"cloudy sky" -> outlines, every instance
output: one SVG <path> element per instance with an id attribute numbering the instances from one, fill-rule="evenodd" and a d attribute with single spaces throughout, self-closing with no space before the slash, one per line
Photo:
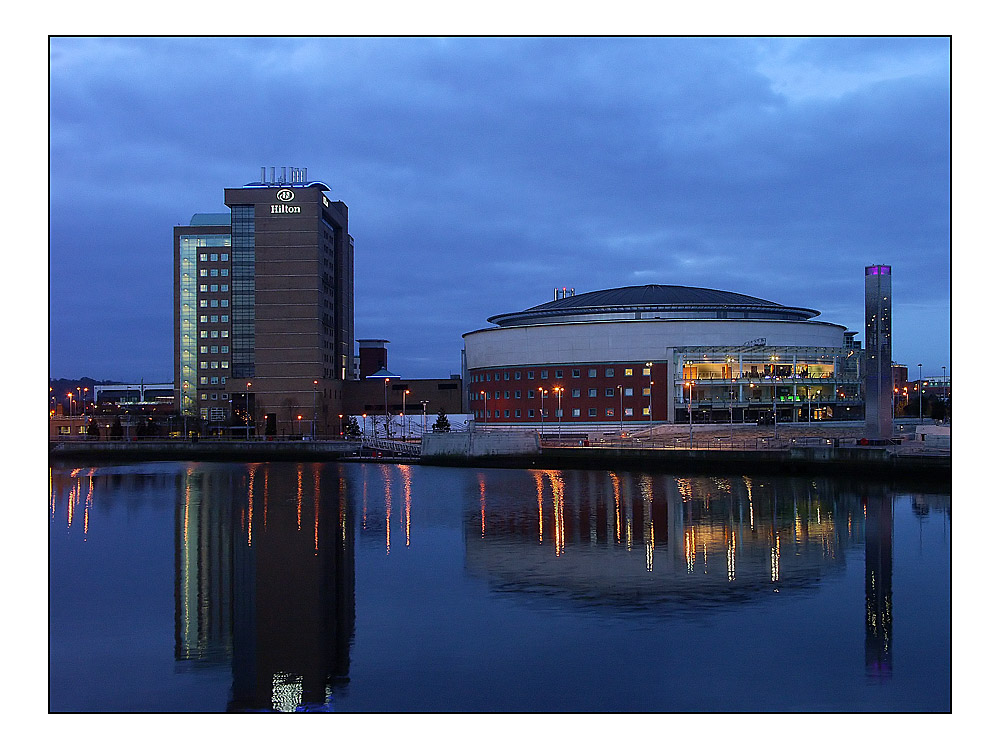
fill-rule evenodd
<path id="1" fill-rule="evenodd" d="M 893 265 L 894 359 L 932 375 L 950 363 L 950 41 L 946 38 L 667 38 L 52 38 L 49 46 L 50 376 L 170 381 L 172 366 L 172 228 L 199 212 L 225 211 L 223 189 L 259 179 L 261 166 L 303 166 L 348 205 L 356 252 L 356 338 L 389 338 L 390 369 L 406 377 L 444 377 L 459 370 L 463 333 L 485 326 L 487 317 L 551 301 L 553 287 L 573 287 L 579 292 L 652 282 L 728 290 L 822 311 L 821 319 L 863 331 L 863 266 L 876 262 Z"/>

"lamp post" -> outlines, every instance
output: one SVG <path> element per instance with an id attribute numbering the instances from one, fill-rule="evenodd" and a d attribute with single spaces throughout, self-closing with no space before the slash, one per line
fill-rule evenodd
<path id="1" fill-rule="evenodd" d="M 483 404 L 483 413 L 484 417 L 483 422 L 485 428 L 487 420 L 488 415 L 487 406 L 487 395 L 485 391 L 479 391 L 482 398 Z"/>
<path id="2" fill-rule="evenodd" d="M 620 422 L 620 437 L 624 435 L 623 424 L 624 411 L 623 410 L 623 386 L 618 384 L 617 388 L 619 392 L 620 398 L 620 408 L 619 412 Z"/>
<path id="3" fill-rule="evenodd" d="M 539 389 L 540 395 L 540 422 L 541 420 L 540 435 L 544 430 L 544 399 L 546 395 L 546 391 L 543 387 Z"/>
<path id="4" fill-rule="evenodd" d="M 422 432 L 425 433 L 426 431 L 426 419 L 427 415 L 426 413 L 428 401 L 423 399 L 421 402 L 422 410 Z"/>
<path id="5" fill-rule="evenodd" d="M 922 363 L 918 363 L 918 392 L 919 408 L 920 424 L 923 424 L 922 407 L 923 396 L 924 390 L 922 376 Z"/>
<path id="6" fill-rule="evenodd" d="M 406 419 L 406 396 L 411 392 L 407 389 L 404 389 L 402 397 L 402 416 L 404 427 L 404 439 L 408 441 L 408 423 Z"/>
<path id="7" fill-rule="evenodd" d="M 317 392 L 318 380 L 314 380 L 313 383 L 314 387 L 313 412 L 311 432 L 312 439 L 315 439 L 316 435 L 317 409 Z M 342 423 L 339 428 L 342 435 Z"/>
<path id="8" fill-rule="evenodd" d="M 772 368 L 772 407 L 773 411 L 772 416 L 774 424 L 774 438 L 778 439 L 778 427 L 776 407 L 776 385 L 773 379 L 773 366 Z"/>
<path id="9" fill-rule="evenodd" d="M 73 397 L 71 392 L 67 392 L 67 408 L 69 412 L 69 416 L 72 417 L 73 415 Z"/>
<path id="10" fill-rule="evenodd" d="M 339 432 L 338 433 L 341 438 L 343 438 L 344 426 L 343 420 L 344 416 L 343 414 L 338 414 L 338 428 Z"/>
<path id="11" fill-rule="evenodd" d="M 557 419 L 558 423 L 557 430 L 557 437 L 561 440 L 561 419 L 562 415 L 561 402 L 561 395 L 565 388 L 558 386 L 553 389 L 556 393 L 557 397 Z"/>
<path id="12" fill-rule="evenodd" d="M 387 394 L 388 390 L 389 378 L 385 378 L 384 381 L 385 414 L 386 423 L 386 427 L 387 439 L 389 436 L 389 421 L 388 398 Z"/>
<path id="13" fill-rule="evenodd" d="M 649 409 L 648 407 L 649 415 L 649 420 L 651 423 L 653 419 L 652 404 L 652 388 L 653 384 L 652 375 L 652 368 L 653 364 L 651 361 L 646 363 L 646 367 L 649 377 Z"/>
<path id="14" fill-rule="evenodd" d="M 246 420 L 246 434 L 247 440 L 249 440 L 252 421 L 252 413 L 250 408 L 249 395 L 249 390 L 251 386 L 251 382 L 246 382 L 245 398 Z"/>
<path id="15" fill-rule="evenodd" d="M 362 438 L 366 437 L 367 433 L 367 414 L 363 412 L 362 417 Z"/>
<path id="16" fill-rule="evenodd" d="M 298 416 L 297 414 L 297 433 L 300 438 L 302 434 L 301 427 L 301 421 L 302 417 L 300 413 Z"/>

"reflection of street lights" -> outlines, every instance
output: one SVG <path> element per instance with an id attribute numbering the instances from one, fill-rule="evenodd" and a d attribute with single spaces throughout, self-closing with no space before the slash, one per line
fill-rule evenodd
<path id="1" fill-rule="evenodd" d="M 556 386 L 553 390 L 556 392 L 557 398 L 557 418 L 558 422 L 557 431 L 557 437 L 561 438 L 561 419 L 562 415 L 561 402 L 561 396 L 564 388 L 560 386 Z"/>

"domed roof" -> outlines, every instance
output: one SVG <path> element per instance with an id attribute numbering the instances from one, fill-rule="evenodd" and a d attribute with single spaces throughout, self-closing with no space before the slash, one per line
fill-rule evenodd
<path id="1" fill-rule="evenodd" d="M 499 325 L 518 325 L 530 322 L 570 321 L 577 316 L 614 316 L 626 314 L 631 318 L 638 318 L 643 313 L 656 313 L 655 317 L 670 318 L 673 313 L 701 314 L 707 317 L 726 317 L 728 312 L 752 313 L 741 317 L 751 317 L 807 319 L 819 315 L 819 311 L 782 305 L 768 300 L 732 292 L 696 287 L 651 284 L 616 288 L 570 295 L 532 307 L 520 312 L 492 316 L 488 320 Z"/>

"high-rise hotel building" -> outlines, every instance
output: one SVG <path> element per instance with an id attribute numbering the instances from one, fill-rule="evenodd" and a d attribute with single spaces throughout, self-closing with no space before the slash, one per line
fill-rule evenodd
<path id="1" fill-rule="evenodd" d="M 175 389 L 182 413 L 202 418 L 211 432 L 251 424 L 261 428 L 271 422 L 278 434 L 328 434 L 338 432 L 344 381 L 353 376 L 354 299 L 353 294 L 353 240 L 348 231 L 348 208 L 343 202 L 328 200 L 326 184 L 307 181 L 305 169 L 272 168 L 270 178 L 262 167 L 261 181 L 224 190 L 229 214 L 195 214 L 189 225 L 174 228 L 175 290 Z"/>

